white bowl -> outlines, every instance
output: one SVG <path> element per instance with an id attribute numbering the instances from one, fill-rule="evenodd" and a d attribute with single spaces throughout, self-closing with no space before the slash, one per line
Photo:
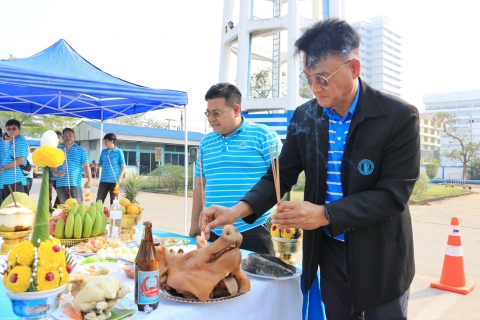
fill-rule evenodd
<path id="1" fill-rule="evenodd" d="M 95 263 L 91 263 L 83 265 L 79 268 L 79 270 L 87 274 L 87 275 L 103 267 L 107 268 L 109 271 L 108 275 L 115 275 L 119 273 L 122 269 L 122 265 L 116 263 L 108 262 L 97 262 Z"/>

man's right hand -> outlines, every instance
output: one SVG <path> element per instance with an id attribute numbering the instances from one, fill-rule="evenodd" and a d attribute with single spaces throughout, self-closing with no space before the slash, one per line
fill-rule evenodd
<path id="1" fill-rule="evenodd" d="M 203 210 L 200 215 L 200 221 L 201 229 L 204 233 L 206 241 L 209 239 L 210 233 L 211 230 L 218 226 L 224 226 L 228 224 L 233 224 L 237 220 L 234 209 L 236 207 L 229 208 L 221 206 L 213 205 L 207 209 Z"/>

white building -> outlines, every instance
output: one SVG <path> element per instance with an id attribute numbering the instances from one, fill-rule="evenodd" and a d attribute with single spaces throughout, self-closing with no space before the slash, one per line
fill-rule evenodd
<path id="1" fill-rule="evenodd" d="M 361 79 L 374 88 L 396 96 L 401 96 L 402 82 L 402 46 L 401 37 L 392 23 L 389 19 L 383 16 L 377 16 L 366 21 L 356 22 L 351 25 L 361 34 L 360 57 L 362 65 Z"/>
<path id="2" fill-rule="evenodd" d="M 300 96 L 300 90 L 309 93 L 308 88 L 303 88 L 299 76 L 303 69 L 300 58 L 294 55 L 294 43 L 302 34 L 305 29 L 319 20 L 330 17 L 344 18 L 344 0 L 224 0 L 224 7 L 221 45 L 219 82 L 228 82 L 233 83 L 239 88 L 243 95 L 242 110 L 246 112 L 245 116 L 251 121 L 262 123 L 274 127 L 281 138 L 285 138 L 287 125 L 295 108 L 309 100 Z M 252 75 L 259 71 L 269 68 L 271 77 L 268 85 L 256 92 L 250 91 Z M 250 119 L 249 115 L 257 113 L 264 114 Z M 255 98 L 255 93 L 262 96 L 264 98 Z"/>
<path id="3" fill-rule="evenodd" d="M 459 119 L 458 127 L 463 130 L 468 140 L 472 139 L 477 143 L 480 139 L 480 90 L 471 90 L 469 91 L 446 92 L 442 93 L 429 94 L 423 95 L 423 101 L 425 104 L 425 113 L 433 115 L 439 112 L 443 112 L 451 114 L 455 116 Z M 450 150 L 460 150 L 460 145 L 456 142 L 450 139 L 441 133 L 441 150 L 442 154 Z M 442 164 L 453 165 L 461 165 L 460 161 L 452 161 L 442 156 Z"/>

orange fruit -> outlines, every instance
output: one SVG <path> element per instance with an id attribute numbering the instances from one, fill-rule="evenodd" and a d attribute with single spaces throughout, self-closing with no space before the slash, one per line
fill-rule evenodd
<path id="1" fill-rule="evenodd" d="M 126 214 L 126 208 L 125 207 L 121 205 L 122 214 Z"/>
<path id="2" fill-rule="evenodd" d="M 65 205 L 67 205 L 71 207 L 74 203 L 78 204 L 78 201 L 74 198 L 69 198 L 65 201 Z"/>
<path id="3" fill-rule="evenodd" d="M 126 208 L 128 208 L 131 204 L 131 202 L 126 198 L 122 198 L 119 202 L 119 204 L 125 207 Z"/>
<path id="4" fill-rule="evenodd" d="M 140 213 L 140 211 L 137 206 L 129 206 L 126 211 L 127 215 L 128 214 L 136 215 Z"/>
<path id="5" fill-rule="evenodd" d="M 131 206 L 135 206 L 138 207 L 139 212 L 141 212 L 143 210 L 141 206 L 139 204 L 135 203 L 131 203 L 130 207 Z"/>

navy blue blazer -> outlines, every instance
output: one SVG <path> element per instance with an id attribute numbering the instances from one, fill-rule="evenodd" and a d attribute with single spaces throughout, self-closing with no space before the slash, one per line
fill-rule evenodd
<path id="1" fill-rule="evenodd" d="M 330 229 L 333 235 L 345 234 L 345 248 L 346 264 L 354 311 L 359 312 L 400 297 L 409 287 L 415 274 L 412 228 L 410 212 L 407 203 L 419 174 L 420 146 L 418 110 L 401 99 L 375 90 L 362 81 L 359 101 L 350 126 L 343 157 L 341 174 L 344 198 L 326 205 L 331 219 Z M 323 108 L 313 99 L 297 108 L 290 123 L 286 140 L 279 159 L 280 163 L 281 191 L 283 195 L 295 184 L 301 171 L 305 171 L 306 180 L 304 200 L 320 205 L 325 204 L 327 156 L 329 141 L 329 120 L 323 114 Z M 241 199 L 251 205 L 255 213 L 245 218 L 246 222 L 252 222 L 276 203 L 272 172 L 271 168 L 256 185 Z M 323 228 L 304 232 L 303 249 L 303 275 L 307 289 L 312 285 L 317 272 Z"/>

